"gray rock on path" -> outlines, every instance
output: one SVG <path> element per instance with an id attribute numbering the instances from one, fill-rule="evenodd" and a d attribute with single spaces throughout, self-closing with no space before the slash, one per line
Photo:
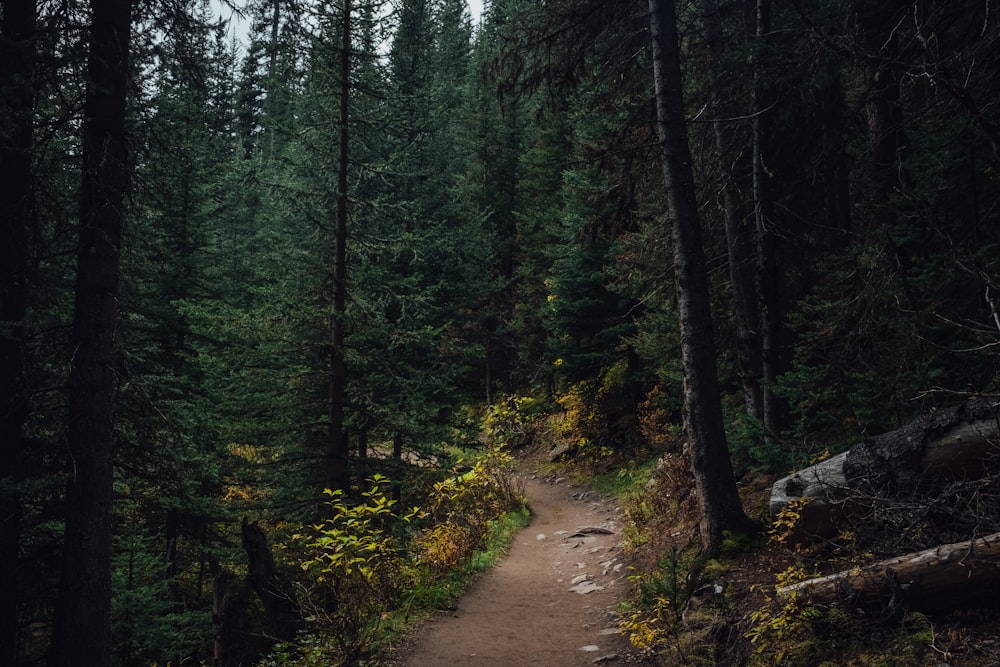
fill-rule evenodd
<path id="1" fill-rule="evenodd" d="M 607 528 L 590 526 L 592 527 L 582 527 L 575 530 L 573 534 L 569 535 L 566 539 L 583 538 L 592 535 L 613 535 L 615 532 Z"/>

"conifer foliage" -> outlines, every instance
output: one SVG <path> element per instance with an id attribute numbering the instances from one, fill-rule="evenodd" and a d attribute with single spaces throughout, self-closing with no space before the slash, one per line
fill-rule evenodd
<path id="1" fill-rule="evenodd" d="M 479 489 L 494 473 L 461 462 L 463 446 L 500 460 L 500 449 L 483 445 L 476 418 L 509 406 L 560 414 L 564 455 L 598 459 L 656 446 L 688 458 L 701 502 L 703 547 L 717 551 L 723 531 L 747 528 L 735 481 L 747 471 L 775 472 L 963 395 L 996 392 L 1000 310 L 998 14 L 984 1 L 720 3 L 493 0 L 474 18 L 462 0 L 294 0 L 45 3 L 3 0 L 0 5 L 0 590 L 0 662 L 6 665 L 225 663 L 261 658 L 275 632 L 249 580 L 304 595 L 287 608 L 328 620 L 316 636 L 351 620 L 331 602 L 375 583 L 319 581 L 331 562 L 346 568 L 330 537 L 373 502 L 397 508 L 440 502 L 449 488 Z M 454 544 L 482 544 L 495 513 L 517 504 L 511 493 L 478 514 L 471 489 L 460 510 L 370 511 L 364 522 L 395 578 L 376 583 L 380 597 L 338 653 L 360 660 L 389 605 L 412 600 L 399 582 L 417 582 L 420 558 L 458 566 L 469 554 Z M 310 561 L 293 535 L 316 534 Z M 518 422 L 520 447 L 541 433 Z M 277 647 L 272 655 L 304 655 L 304 645 Z"/>

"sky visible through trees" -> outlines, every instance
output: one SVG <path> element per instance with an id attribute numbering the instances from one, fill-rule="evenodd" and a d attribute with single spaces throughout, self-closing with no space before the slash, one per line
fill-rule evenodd
<path id="1" fill-rule="evenodd" d="M 223 0 L 212 0 L 212 12 L 216 16 L 230 21 L 229 30 L 229 34 L 237 39 L 242 43 L 246 43 L 249 32 L 249 27 L 246 20 L 233 11 L 232 7 Z M 483 0 L 468 0 L 467 5 L 474 24 L 481 22 L 484 9 Z"/>

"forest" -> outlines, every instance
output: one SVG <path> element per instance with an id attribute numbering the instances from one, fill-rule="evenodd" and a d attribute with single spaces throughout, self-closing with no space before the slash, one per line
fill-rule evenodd
<path id="1" fill-rule="evenodd" d="M 857 511 L 817 543 L 793 534 L 807 497 L 770 516 L 766 499 L 773 481 L 908 425 L 967 408 L 979 420 L 1000 419 L 1000 20 L 991 0 L 634 0 L 487 0 L 481 18 L 455 0 L 0 0 L 0 665 L 377 665 L 386 634 L 410 615 L 447 605 L 482 554 L 527 515 L 510 473 L 521 450 L 543 447 L 581 474 L 623 480 L 635 554 L 634 599 L 621 627 L 657 664 L 862 665 L 974 664 L 976 629 L 917 606 L 811 605 L 780 591 L 812 577 L 1000 532 L 1000 483 L 990 436 L 979 473 L 938 483 L 884 475 L 852 490 Z M 728 581 L 730 593 L 704 600 L 705 581 Z M 871 632 L 888 642 L 873 658 Z M 977 620 L 996 616 L 977 601 Z"/>

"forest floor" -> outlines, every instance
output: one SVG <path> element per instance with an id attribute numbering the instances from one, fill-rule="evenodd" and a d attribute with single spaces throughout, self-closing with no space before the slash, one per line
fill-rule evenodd
<path id="1" fill-rule="evenodd" d="M 623 519 L 615 502 L 554 475 L 543 475 L 528 461 L 518 471 L 532 512 L 532 522 L 516 536 L 505 559 L 495 569 L 477 581 L 452 610 L 432 618 L 413 632 L 410 640 L 397 650 L 390 663 L 402 667 L 438 667 L 445 665 L 571 667 L 596 664 L 644 664 L 617 630 L 617 606 L 629 595 L 628 566 L 621 547 Z"/>
<path id="2" fill-rule="evenodd" d="M 569 481 L 571 469 L 542 464 L 530 456 L 522 460 L 518 472 L 532 511 L 532 523 L 516 535 L 506 558 L 478 580 L 451 610 L 435 615 L 414 630 L 383 664 L 398 667 L 483 666 L 574 667 L 588 665 L 727 665 L 768 664 L 768 656 L 791 649 L 801 660 L 787 660 L 787 664 L 861 665 L 959 667 L 1000 667 L 1000 608 L 961 609 L 932 616 L 909 614 L 897 619 L 871 617 L 852 609 L 835 616 L 831 610 L 815 623 L 793 615 L 787 637 L 763 640 L 774 645 L 758 656 L 746 637 L 756 611 L 769 608 L 781 620 L 781 606 L 767 601 L 781 572 L 803 560 L 820 569 L 825 554 L 797 552 L 759 537 L 715 565 L 715 574 L 725 585 L 725 596 L 694 596 L 684 604 L 683 620 L 656 658 L 640 656 L 617 630 L 620 605 L 634 593 L 628 575 L 652 571 L 663 554 L 681 553 L 697 534 L 696 516 L 686 476 L 668 466 L 659 466 L 656 486 L 651 492 L 651 524 L 645 528 L 651 539 L 639 549 L 623 550 L 624 513 L 618 502 Z M 751 516 L 765 522 L 771 477 L 747 480 L 742 490 Z M 702 590 L 703 573 L 687 583 Z"/>

